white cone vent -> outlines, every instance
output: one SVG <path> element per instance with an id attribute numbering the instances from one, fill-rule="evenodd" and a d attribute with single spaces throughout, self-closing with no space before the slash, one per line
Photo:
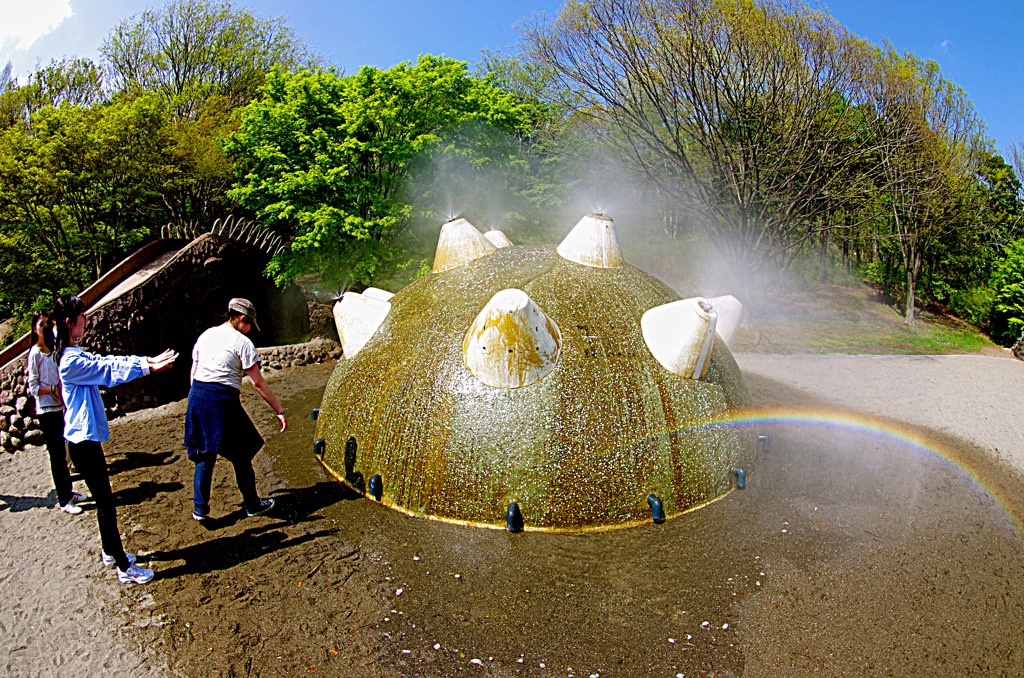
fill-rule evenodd
<path id="1" fill-rule="evenodd" d="M 464 341 L 463 350 L 467 368 L 482 382 L 496 388 L 517 388 L 535 383 L 548 374 L 555 366 L 560 355 L 561 337 L 559 327 L 520 289 L 507 289 L 495 294 L 470 325 Z"/>
<path id="2" fill-rule="evenodd" d="M 374 287 L 366 287 L 361 294 L 365 297 L 382 301 L 389 301 L 395 294 L 382 289 Z"/>
<path id="3" fill-rule="evenodd" d="M 489 230 L 482 235 L 497 248 L 511 247 L 512 243 L 508 237 L 500 230 Z"/>
<path id="4" fill-rule="evenodd" d="M 730 348 L 736 330 L 742 321 L 743 311 L 742 303 L 735 297 L 731 295 L 710 298 L 708 301 L 718 314 L 718 320 L 716 330 L 718 334 Z"/>
<path id="5" fill-rule="evenodd" d="M 478 230 L 466 219 L 460 218 L 447 223 L 442 227 L 436 250 L 432 272 L 442 272 L 459 266 L 496 251 L 496 247 Z"/>
<path id="6" fill-rule="evenodd" d="M 391 308 L 390 302 L 356 293 L 346 292 L 333 308 L 336 325 L 346 359 L 352 359 L 373 336 L 388 314 Z"/>
<path id="7" fill-rule="evenodd" d="M 561 257 L 574 262 L 588 266 L 602 268 L 616 268 L 624 266 L 624 259 L 616 236 L 612 219 L 602 214 L 589 214 L 582 218 L 558 246 L 556 250 Z"/>
<path id="8" fill-rule="evenodd" d="M 660 305 L 649 310 L 641 317 L 641 328 L 644 339 L 653 356 L 667 370 L 685 378 L 698 379 L 704 375 L 713 343 L 717 321 L 717 313 L 705 299 L 698 297 Z"/>

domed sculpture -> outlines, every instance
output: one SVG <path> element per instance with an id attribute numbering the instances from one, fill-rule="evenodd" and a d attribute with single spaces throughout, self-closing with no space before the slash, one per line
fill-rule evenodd
<path id="1" fill-rule="evenodd" d="M 624 261 L 609 217 L 588 214 L 559 246 L 495 246 L 467 221 L 453 222 L 443 230 L 433 272 L 390 297 L 378 290 L 344 296 L 335 310 L 345 352 L 327 386 L 318 415 L 315 454 L 326 470 L 340 481 L 408 514 L 479 526 L 573 531 L 616 528 L 682 513 L 704 505 L 728 493 L 754 467 L 754 440 L 741 430 L 706 425 L 749 403 L 742 376 L 716 325 L 735 327 L 740 306 L 734 298 L 685 300 L 656 278 Z"/>

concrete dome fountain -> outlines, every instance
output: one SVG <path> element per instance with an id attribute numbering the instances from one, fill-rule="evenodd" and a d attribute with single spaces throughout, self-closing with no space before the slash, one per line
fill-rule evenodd
<path id="1" fill-rule="evenodd" d="M 499 232 L 481 233 L 463 218 L 443 226 L 432 272 L 392 296 L 378 289 L 345 294 L 334 309 L 345 354 L 329 381 L 318 414 L 315 453 L 323 467 L 338 480 L 388 506 L 414 515 L 479 526 L 534 530 L 591 530 L 621 527 L 677 515 L 724 496 L 752 470 L 755 458 L 753 439 L 743 431 L 701 426 L 749 403 L 741 372 L 716 326 L 734 330 L 741 308 L 734 297 L 684 299 L 649 273 L 624 262 L 611 218 L 594 213 L 583 218 L 558 246 L 514 246 Z"/>

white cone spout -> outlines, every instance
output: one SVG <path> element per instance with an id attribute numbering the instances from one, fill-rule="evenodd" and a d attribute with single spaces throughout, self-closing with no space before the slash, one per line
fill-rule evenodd
<path id="1" fill-rule="evenodd" d="M 561 257 L 574 262 L 588 266 L 602 268 L 616 268 L 624 266 L 624 259 L 616 236 L 612 219 L 602 214 L 589 214 L 582 218 L 558 246 L 556 250 Z"/>
<path id="2" fill-rule="evenodd" d="M 512 243 L 508 237 L 500 230 L 489 230 L 482 235 L 497 248 L 502 248 L 512 246 Z"/>
<path id="3" fill-rule="evenodd" d="M 682 377 L 698 379 L 704 375 L 713 343 L 717 321 L 717 313 L 705 299 L 698 297 L 665 304 L 650 309 L 641 317 L 641 328 L 644 339 L 653 356 L 667 370 Z"/>
<path id="4" fill-rule="evenodd" d="M 742 321 L 743 311 L 742 303 L 735 297 L 731 295 L 709 298 L 708 301 L 718 314 L 717 333 L 725 342 L 728 347 L 732 348 L 732 340 L 738 327 Z"/>
<path id="5" fill-rule="evenodd" d="M 496 247 L 478 230 L 466 219 L 460 218 L 447 223 L 442 227 L 436 250 L 432 272 L 442 272 L 459 266 L 496 251 Z"/>
<path id="6" fill-rule="evenodd" d="M 506 289 L 494 295 L 471 324 L 464 339 L 463 350 L 467 368 L 482 382 L 492 387 L 509 389 L 530 385 L 540 380 L 554 368 L 558 360 L 561 346 L 561 335 L 558 327 L 524 291 L 516 289 Z"/>
<path id="7" fill-rule="evenodd" d="M 336 325 L 346 359 L 353 359 L 375 333 L 388 314 L 391 308 L 390 302 L 347 291 L 333 308 Z"/>
<path id="8" fill-rule="evenodd" d="M 374 287 L 367 287 L 361 294 L 365 297 L 382 301 L 389 301 L 395 294 L 382 289 Z"/>

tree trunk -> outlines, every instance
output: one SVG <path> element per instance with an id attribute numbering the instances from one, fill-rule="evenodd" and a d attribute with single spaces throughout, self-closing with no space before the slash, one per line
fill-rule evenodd
<path id="1" fill-rule="evenodd" d="M 819 258 L 820 270 L 819 279 L 822 284 L 827 283 L 828 279 L 827 272 L 827 246 L 828 242 L 827 237 L 827 232 L 823 230 L 820 234 L 819 249 Z"/>
<path id="2" fill-rule="evenodd" d="M 905 323 L 910 325 L 914 324 L 915 279 L 908 266 L 907 272 L 907 289 L 905 313 Z"/>
<path id="3" fill-rule="evenodd" d="M 905 320 L 906 324 L 913 325 L 915 321 L 915 304 L 916 281 L 920 271 L 922 262 L 922 254 L 914 248 L 907 259 L 908 265 L 906 265 L 907 283 L 907 297 L 905 315 Z"/>

